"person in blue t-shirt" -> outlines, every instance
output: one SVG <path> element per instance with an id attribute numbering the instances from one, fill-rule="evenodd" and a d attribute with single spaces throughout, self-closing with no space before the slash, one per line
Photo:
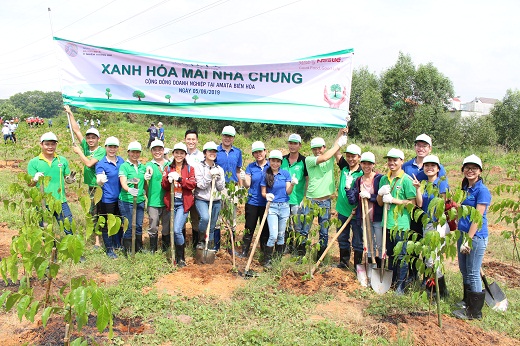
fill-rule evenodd
<path id="1" fill-rule="evenodd" d="M 469 215 L 458 219 L 458 228 L 463 234 L 458 241 L 458 246 L 459 252 L 458 257 L 459 269 L 463 277 L 464 293 L 463 301 L 457 304 L 463 308 L 453 312 L 456 317 L 462 319 L 482 319 L 482 309 L 485 299 L 485 292 L 482 291 L 482 284 L 480 272 L 484 255 L 488 242 L 487 208 L 491 203 L 491 195 L 489 189 L 485 186 L 481 177 L 482 171 L 482 161 L 477 155 L 470 155 L 463 160 L 462 170 L 464 177 L 462 184 L 462 190 L 466 192 L 466 198 L 461 204 L 475 208 L 482 216 L 482 222 L 479 228 L 479 223 L 471 222 Z"/>
<path id="2" fill-rule="evenodd" d="M 116 216 L 121 216 L 118 205 L 119 195 L 121 191 L 121 186 L 118 174 L 120 166 L 126 161 L 117 154 L 119 147 L 119 140 L 115 137 L 108 137 L 105 141 L 106 156 L 96 163 L 96 181 L 98 185 L 102 187 L 103 194 L 99 206 L 99 215 L 103 216 L 107 219 L 107 214 L 112 214 Z M 108 223 L 105 223 L 104 227 L 101 229 L 103 241 L 105 245 L 107 256 L 111 258 L 118 258 L 113 249 L 120 249 L 123 232 L 121 228 L 117 234 L 110 236 L 108 234 Z"/>
<path id="3" fill-rule="evenodd" d="M 147 130 L 147 131 L 149 134 L 149 140 L 147 145 L 147 149 L 150 149 L 150 146 L 152 142 L 156 139 L 157 139 L 159 133 L 158 129 L 153 122 L 151 125 Z"/>
<path id="4" fill-rule="evenodd" d="M 277 150 L 271 150 L 269 157 L 269 167 L 266 171 L 263 179 L 261 183 L 261 189 L 262 195 L 270 204 L 268 212 L 267 220 L 269 227 L 269 238 L 264 253 L 264 267 L 270 268 L 275 244 L 277 254 L 281 257 L 283 253 L 283 249 L 287 219 L 290 215 L 289 196 L 292 192 L 294 186 L 298 184 L 298 179 L 295 177 L 291 178 L 290 173 L 286 170 L 280 169 L 283 158 L 281 151 Z"/>

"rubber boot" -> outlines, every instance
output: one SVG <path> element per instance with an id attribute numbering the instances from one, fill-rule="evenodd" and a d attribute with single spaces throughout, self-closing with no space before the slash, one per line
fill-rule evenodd
<path id="1" fill-rule="evenodd" d="M 272 267 L 272 259 L 274 248 L 273 246 L 269 247 L 270 246 L 266 246 L 264 252 L 264 262 L 263 266 L 267 269 L 273 268 Z"/>
<path id="2" fill-rule="evenodd" d="M 327 247 L 321 246 L 320 247 L 320 251 L 319 249 L 316 255 L 316 261 L 318 261 L 320 259 L 326 248 Z"/>
<path id="3" fill-rule="evenodd" d="M 378 268 L 381 268 L 382 263 L 381 258 L 377 257 L 376 256 L 375 260 Z"/>
<path id="4" fill-rule="evenodd" d="M 200 248 L 200 247 L 204 248 L 205 244 L 205 232 L 203 232 L 199 231 L 198 242 L 196 248 Z"/>
<path id="5" fill-rule="evenodd" d="M 305 256 L 306 252 L 306 244 L 307 243 L 303 242 L 297 246 L 297 256 L 301 257 Z"/>
<path id="6" fill-rule="evenodd" d="M 236 255 L 240 258 L 244 258 L 248 257 L 248 255 L 252 240 L 252 233 L 249 232 L 248 234 L 244 234 L 242 241 L 242 251 Z"/>
<path id="7" fill-rule="evenodd" d="M 455 304 L 455 306 L 460 308 L 463 309 L 467 307 L 468 305 L 468 292 L 470 292 L 470 285 L 468 284 L 463 284 L 463 297 L 461 301 Z"/>
<path id="8" fill-rule="evenodd" d="M 351 251 L 351 249 L 350 248 L 346 249 L 341 249 L 340 247 L 340 260 L 338 265 L 336 266 L 339 268 L 348 268 L 349 266 Z"/>
<path id="9" fill-rule="evenodd" d="M 164 252 L 168 252 L 166 251 L 170 250 L 171 244 L 170 234 L 166 234 L 168 235 L 162 235 L 162 251 Z"/>
<path id="10" fill-rule="evenodd" d="M 192 230 L 192 245 L 193 249 L 196 249 L 196 247 L 199 241 L 199 232 L 196 232 Z"/>
<path id="11" fill-rule="evenodd" d="M 467 302 L 468 304 L 467 308 L 454 311 L 455 318 L 472 320 L 473 319 L 482 319 L 482 310 L 485 300 L 485 292 L 468 292 Z"/>
<path id="12" fill-rule="evenodd" d="M 151 253 L 155 253 L 157 251 L 158 243 L 158 235 L 151 235 L 149 236 L 150 244 L 150 249 Z"/>
<path id="13" fill-rule="evenodd" d="M 185 244 L 181 245 L 175 245 L 175 254 L 176 262 L 178 267 L 181 268 L 186 266 L 185 257 Z"/>
<path id="14" fill-rule="evenodd" d="M 354 266 L 358 265 L 356 264 L 361 264 L 363 259 L 363 252 L 358 251 L 354 251 Z"/>
<path id="15" fill-rule="evenodd" d="M 221 231 L 220 228 L 215 228 L 214 233 L 214 244 L 210 247 L 208 244 L 208 249 L 213 249 L 217 251 L 221 248 L 220 247 Z"/>
<path id="16" fill-rule="evenodd" d="M 136 253 L 141 251 L 143 248 L 143 244 L 142 235 L 136 235 L 135 247 L 135 251 Z"/>
<path id="17" fill-rule="evenodd" d="M 125 253 L 125 255 L 131 254 L 132 250 L 132 239 L 130 238 L 123 238 L 123 246 Z"/>
<path id="18" fill-rule="evenodd" d="M 283 257 L 284 251 L 284 244 L 278 245 L 280 244 L 276 244 L 275 246 L 275 250 L 277 259 L 281 259 Z"/>
<path id="19" fill-rule="evenodd" d="M 445 298 L 449 297 L 449 292 L 446 285 L 445 276 L 443 276 L 438 278 L 439 289 L 439 293 L 441 298 Z"/>

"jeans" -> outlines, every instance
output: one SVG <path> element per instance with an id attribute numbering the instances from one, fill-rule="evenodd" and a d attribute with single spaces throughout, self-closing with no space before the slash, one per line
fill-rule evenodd
<path id="1" fill-rule="evenodd" d="M 285 232 L 287 221 L 290 215 L 290 208 L 288 202 L 281 202 L 279 203 L 271 202 L 270 207 L 268 213 L 267 220 L 269 227 L 269 238 L 267 242 L 267 247 L 273 247 L 275 244 L 280 245 L 284 245 Z"/>
<path id="2" fill-rule="evenodd" d="M 357 222 L 358 221 L 353 218 L 345 228 L 338 238 L 339 248 L 342 249 L 350 249 L 351 244 L 350 241 L 350 232 L 352 229 L 352 247 L 355 251 L 359 252 L 363 252 L 363 231 L 361 227 Z M 342 227 L 348 218 L 348 217 L 338 213 L 338 219 L 341 221 Z"/>
<path id="3" fill-rule="evenodd" d="M 195 204 L 200 217 L 199 228 L 199 233 L 206 233 L 209 221 L 210 225 L 209 240 L 214 240 L 214 233 L 215 227 L 217 222 L 221 207 L 221 200 L 213 201 L 212 210 L 211 221 L 210 223 L 209 217 L 209 201 L 202 200 L 198 199 L 195 199 Z M 200 241 L 204 239 L 199 239 Z"/>
<path id="4" fill-rule="evenodd" d="M 367 247 L 368 245 L 367 256 L 371 257 L 375 256 L 381 258 L 382 256 L 382 223 L 380 222 L 374 222 L 370 221 L 370 226 L 372 234 L 372 244 L 373 248 L 371 249 L 367 238 Z M 368 231 L 367 229 L 367 237 L 369 236 Z"/>
<path id="5" fill-rule="evenodd" d="M 119 199 L 118 204 L 119 208 L 122 217 L 128 219 L 128 227 L 124 233 L 123 238 L 127 239 L 132 238 L 132 219 L 133 203 L 129 202 L 125 202 Z M 140 202 L 142 203 L 137 203 L 136 214 L 136 236 L 142 237 L 142 227 L 144 215 L 144 202 Z"/>
<path id="6" fill-rule="evenodd" d="M 322 200 L 318 200 L 310 199 L 311 203 L 317 206 L 323 210 L 323 214 L 318 216 L 318 222 L 320 226 L 319 236 L 320 242 L 320 249 L 325 249 L 328 244 L 328 229 L 324 224 L 330 220 L 331 199 Z M 312 221 L 308 224 L 304 219 L 303 226 L 301 231 L 301 235 L 307 238 L 310 229 L 312 225 Z M 301 214 L 306 215 L 309 213 L 310 209 L 309 207 L 304 207 Z"/>
<path id="7" fill-rule="evenodd" d="M 149 236 L 157 236 L 158 234 L 159 222 L 162 226 L 162 234 L 165 235 L 169 234 L 169 220 L 170 214 L 166 207 L 154 207 L 148 206 L 149 225 L 148 232 Z M 181 202 L 182 204 L 182 199 Z"/>
<path id="8" fill-rule="evenodd" d="M 488 238 L 479 238 L 475 236 L 473 237 L 472 248 L 469 254 L 465 255 L 460 253 L 460 247 L 463 239 L 462 235 L 458 241 L 457 245 L 458 251 L 458 260 L 459 266 L 463 279 L 463 283 L 469 285 L 471 292 L 482 292 L 482 285 L 480 271 L 484 255 L 488 242 Z"/>
<path id="9" fill-rule="evenodd" d="M 68 219 L 71 224 L 72 222 L 72 214 L 67 202 L 63 202 L 62 205 L 62 210 L 61 214 L 59 214 L 55 213 L 54 216 L 58 223 L 66 218 Z M 64 233 L 68 235 L 72 234 L 72 231 L 65 228 L 64 229 Z"/>
<path id="10" fill-rule="evenodd" d="M 301 233 L 302 226 L 302 222 L 301 222 L 299 217 L 298 216 L 302 214 L 302 212 L 303 208 L 302 207 L 301 209 L 299 205 L 291 204 L 290 205 L 290 214 L 293 219 L 294 222 L 290 223 L 289 227 L 291 231 L 295 231 L 296 232 Z M 294 216 L 294 215 L 299 215 L 295 217 Z"/>
<path id="11" fill-rule="evenodd" d="M 174 239 L 175 245 L 182 246 L 185 242 L 183 233 L 183 229 L 187 220 L 188 214 L 187 212 L 184 212 L 184 206 L 182 198 L 175 198 L 174 209 Z M 164 230 L 164 223 L 163 226 L 163 236 L 165 235 Z M 169 225 L 167 234 L 169 233 Z"/>
<path id="12" fill-rule="evenodd" d="M 121 242 L 123 234 L 122 228 L 115 234 L 111 236 L 108 235 L 108 221 L 105 222 L 105 226 L 101 229 L 103 240 L 108 253 L 112 249 L 116 249 L 121 248 Z M 98 207 L 99 216 L 100 215 L 104 216 L 106 220 L 108 220 L 107 214 L 112 214 L 116 216 L 120 216 L 119 208 L 118 206 L 118 202 L 109 203 L 99 202 Z"/>
<path id="13" fill-rule="evenodd" d="M 391 239 L 390 235 L 391 233 L 389 229 L 382 231 L 386 231 L 387 239 L 386 247 L 386 251 L 388 259 L 388 269 L 393 271 L 393 282 L 397 282 L 398 286 L 404 290 L 404 284 L 407 277 L 408 271 L 408 263 L 402 260 L 406 253 L 407 243 L 404 241 L 401 251 L 397 256 L 397 263 L 394 264 L 394 258 L 397 254 L 394 254 L 394 249 L 398 242 L 404 240 L 405 232 L 404 230 L 400 230 L 395 232 L 395 238 Z"/>

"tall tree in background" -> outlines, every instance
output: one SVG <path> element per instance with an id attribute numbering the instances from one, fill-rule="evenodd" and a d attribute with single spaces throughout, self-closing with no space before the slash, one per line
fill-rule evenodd
<path id="1" fill-rule="evenodd" d="M 508 89 L 503 100 L 496 103 L 491 113 L 498 138 L 498 143 L 504 146 L 508 150 L 520 148 L 520 91 Z"/>
<path id="2" fill-rule="evenodd" d="M 39 116 L 43 118 L 48 118 L 56 116 L 63 108 L 62 92 L 27 91 L 29 92 L 18 93 L 10 97 L 9 99 L 14 106 L 23 112 L 26 116 Z"/>

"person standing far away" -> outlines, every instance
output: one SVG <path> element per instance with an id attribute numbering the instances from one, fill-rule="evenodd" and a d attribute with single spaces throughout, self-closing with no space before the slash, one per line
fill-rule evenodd
<path id="1" fill-rule="evenodd" d="M 18 126 L 12 119 L 9 123 L 8 121 L 11 137 L 11 139 L 14 143 L 15 144 L 17 143 L 16 134 L 17 126 Z"/>
<path id="2" fill-rule="evenodd" d="M 236 131 L 234 127 L 228 125 L 223 128 L 222 133 L 222 142 L 217 148 L 217 157 L 215 163 L 224 169 L 225 181 L 227 186 L 231 183 L 242 186 L 238 178 L 243 163 L 242 158 L 242 151 L 233 145 L 236 135 Z M 222 201 L 222 208 L 226 208 L 226 203 L 232 203 L 232 212 L 233 216 L 232 227 L 232 232 L 234 232 L 236 227 L 236 207 L 238 202 L 237 200 L 233 201 L 223 198 Z M 215 228 L 215 242 L 216 250 L 220 249 L 220 228 Z"/>
<path id="3" fill-rule="evenodd" d="M 163 124 L 162 122 L 158 122 L 157 127 L 158 127 L 157 130 L 158 132 L 157 139 L 162 141 L 164 142 L 165 135 L 164 131 Z"/>
<path id="4" fill-rule="evenodd" d="M 40 140 L 41 154 L 30 160 L 27 167 L 28 174 L 33 178 L 28 186 L 38 186 L 43 183 L 43 177 L 50 177 L 50 180 L 44 189 L 44 193 L 51 193 L 54 198 L 62 203 L 62 210 L 60 214 L 55 213 L 54 217 L 59 222 L 63 221 L 66 217 L 72 224 L 72 214 L 67 201 L 65 189 L 65 183 L 71 184 L 76 181 L 75 172 L 70 171 L 69 164 L 66 158 L 57 154 L 56 151 L 58 140 L 57 136 L 51 132 L 47 132 L 41 136 Z M 72 234 L 72 231 L 64 227 L 65 234 Z"/>
<path id="5" fill-rule="evenodd" d="M 9 123 L 5 122 L 2 128 L 2 132 L 4 140 L 4 144 L 7 144 L 7 141 L 10 140 L 12 141 L 11 136 L 11 132 L 8 124 Z"/>
<path id="6" fill-rule="evenodd" d="M 95 123 L 93 119 L 91 119 L 90 122 L 90 126 L 91 128 L 95 128 Z"/>
<path id="7" fill-rule="evenodd" d="M 156 128 L 154 123 L 151 123 L 151 125 L 147 130 L 147 131 L 149 134 L 149 138 L 147 146 L 147 149 L 150 149 L 151 142 L 158 138 L 158 129 Z"/>
<path id="8" fill-rule="evenodd" d="M 48 122 L 48 127 L 51 128 L 52 128 L 52 119 L 49 119 Z"/>
<path id="9" fill-rule="evenodd" d="M 79 157 L 84 166 L 83 177 L 84 182 L 88 187 L 88 192 L 91 200 L 90 213 L 92 217 L 92 221 L 96 224 L 98 217 L 98 213 L 97 206 L 94 202 L 94 196 L 97 186 L 95 167 L 99 160 L 106 156 L 106 151 L 104 147 L 99 146 L 100 135 L 98 130 L 94 128 L 89 128 L 86 133 L 84 138 L 74 118 L 74 116 L 68 105 L 65 105 L 64 108 L 67 114 L 69 115 L 73 133 L 80 143 L 80 148 L 75 143 L 72 149 Z M 100 237 L 96 233 L 95 240 L 95 247 L 100 247 Z"/>
<path id="10" fill-rule="evenodd" d="M 158 243 L 158 236 L 159 222 L 162 226 L 163 243 L 166 235 L 169 235 L 169 213 L 165 206 L 164 199 L 165 191 L 162 187 L 161 184 L 165 167 L 169 165 L 168 161 L 164 159 L 164 143 L 159 140 L 154 140 L 150 146 L 153 159 L 146 164 L 146 171 L 144 178 L 146 182 L 147 200 L 147 208 L 149 219 L 149 225 L 148 232 L 150 244 L 150 250 L 153 254 L 157 251 Z"/>
<path id="11" fill-rule="evenodd" d="M 101 124 L 101 123 L 100 119 L 97 119 L 97 128 L 99 128 Z"/>
<path id="12" fill-rule="evenodd" d="M 339 130 L 338 134 L 333 146 L 328 151 L 325 142 L 323 138 L 317 137 L 311 140 L 311 148 L 313 155 L 306 157 L 305 162 L 307 168 L 309 180 L 306 196 L 310 201 L 311 205 L 315 205 L 323 211 L 318 217 L 318 221 L 320 229 L 319 234 L 319 242 L 320 246 L 317 256 L 319 258 L 326 248 L 328 243 L 328 228 L 327 224 L 330 219 L 330 212 L 332 196 L 335 192 L 334 165 L 336 155 L 339 151 L 341 147 L 347 143 L 347 138 L 348 128 L 344 128 Z M 301 233 L 302 236 L 307 239 L 312 222 L 304 222 Z M 306 251 L 306 240 L 303 240 L 298 248 L 298 255 L 303 256 Z M 311 209 L 307 206 L 303 208 L 303 214 L 307 215 Z"/>
<path id="13" fill-rule="evenodd" d="M 302 144 L 301 136 L 297 134 L 291 134 L 288 139 L 288 145 L 289 153 L 283 157 L 281 168 L 282 169 L 289 171 L 290 175 L 298 180 L 298 184 L 294 186 L 293 190 L 289 197 L 290 213 L 292 218 L 292 222 L 289 222 L 289 230 L 291 231 L 300 233 L 302 225 L 301 221 L 299 217 L 302 213 L 302 204 L 308 184 L 308 174 L 305 163 L 305 157 L 299 151 L 301 150 Z M 288 243 L 289 232 L 286 232 L 285 237 L 285 245 L 290 252 L 292 252 Z"/>
<path id="14" fill-rule="evenodd" d="M 185 133 L 185 142 L 187 149 L 186 161 L 190 167 L 196 168 L 200 163 L 204 161 L 204 155 L 198 148 L 198 134 L 197 130 L 193 129 L 188 129 Z M 190 208 L 189 213 L 190 221 L 192 229 L 192 246 L 194 250 L 199 240 L 199 231 L 198 227 L 200 219 L 196 206 L 194 205 Z M 186 234 L 185 228 L 182 234 Z"/>

